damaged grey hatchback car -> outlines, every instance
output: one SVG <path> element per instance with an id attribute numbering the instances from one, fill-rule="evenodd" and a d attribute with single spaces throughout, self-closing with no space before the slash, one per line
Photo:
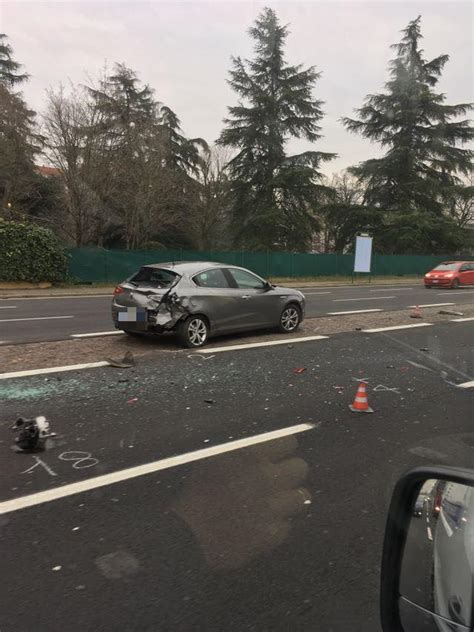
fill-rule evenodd
<path id="1" fill-rule="evenodd" d="M 115 288 L 112 305 L 112 317 L 116 328 L 134 336 L 148 332 L 158 334 L 171 331 L 176 332 L 182 345 L 193 348 L 202 346 L 210 337 L 265 328 L 277 328 L 284 333 L 290 333 L 296 330 L 304 317 L 305 303 L 304 295 L 296 289 L 278 287 L 273 285 L 246 269 L 230 265 L 207 262 L 176 262 L 148 265 L 144 267 Z"/>

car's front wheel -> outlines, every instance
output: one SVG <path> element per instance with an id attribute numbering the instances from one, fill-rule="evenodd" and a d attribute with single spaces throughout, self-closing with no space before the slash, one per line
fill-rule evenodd
<path id="1" fill-rule="evenodd" d="M 455 278 L 452 282 L 451 285 L 451 289 L 455 289 L 459 288 L 460 284 L 459 279 Z"/>
<path id="2" fill-rule="evenodd" d="M 290 333 L 294 331 L 300 326 L 301 320 L 302 315 L 301 310 L 298 306 L 294 304 L 290 304 L 284 308 L 281 314 L 280 320 L 279 327 L 280 332 L 285 333 Z"/>
<path id="3" fill-rule="evenodd" d="M 190 316 L 179 325 L 178 336 L 181 345 L 187 348 L 197 348 L 203 346 L 207 341 L 209 334 L 209 326 L 207 320 L 202 316 Z"/>

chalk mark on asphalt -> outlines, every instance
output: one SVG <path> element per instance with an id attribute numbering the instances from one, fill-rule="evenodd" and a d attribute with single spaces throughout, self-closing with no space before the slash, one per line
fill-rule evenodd
<path id="1" fill-rule="evenodd" d="M 36 467 L 41 466 L 52 476 L 57 476 L 57 473 L 56 473 L 40 458 L 36 456 L 33 456 L 36 462 L 29 468 L 21 473 L 21 474 L 32 473 L 32 472 Z"/>
<path id="2" fill-rule="evenodd" d="M 45 490 L 28 495 L 0 502 L 0 515 L 43 504 L 95 489 L 107 486 L 175 467 L 205 459 L 221 454 L 232 452 L 247 447 L 260 444 L 301 433 L 314 429 L 314 424 L 304 423 L 256 435 L 166 458 L 87 479 L 77 482 Z"/>

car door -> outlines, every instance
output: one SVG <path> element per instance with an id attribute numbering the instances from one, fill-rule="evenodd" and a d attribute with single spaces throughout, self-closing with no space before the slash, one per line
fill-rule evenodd
<path id="1" fill-rule="evenodd" d="M 471 262 L 467 265 L 469 266 L 468 279 L 467 283 L 470 285 L 474 285 L 474 262 Z"/>
<path id="2" fill-rule="evenodd" d="M 222 268 L 213 268 L 201 272 L 193 276 L 192 280 L 195 286 L 192 297 L 193 309 L 194 313 L 201 313 L 205 315 L 209 318 L 212 332 L 226 332 L 237 331 L 242 328 L 241 317 L 241 313 L 239 313 L 240 302 L 234 288 L 230 288 L 229 279 Z"/>
<path id="3" fill-rule="evenodd" d="M 266 283 L 262 279 L 248 271 L 238 268 L 227 268 L 226 272 L 231 282 L 235 284 L 234 292 L 240 302 L 238 308 L 241 315 L 242 328 L 252 328 L 270 326 L 276 325 L 279 321 L 282 304 L 282 299 L 274 289 L 269 289 Z"/>
<path id="4" fill-rule="evenodd" d="M 459 281 L 461 285 L 471 285 L 474 281 L 472 278 L 473 274 L 473 271 L 470 263 L 464 263 L 459 269 Z"/>

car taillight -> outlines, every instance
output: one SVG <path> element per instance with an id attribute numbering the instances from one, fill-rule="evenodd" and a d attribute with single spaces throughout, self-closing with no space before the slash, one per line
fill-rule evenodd
<path id="1" fill-rule="evenodd" d="M 114 295 L 117 295 L 122 293 L 126 290 L 120 286 L 117 286 L 114 291 Z"/>

